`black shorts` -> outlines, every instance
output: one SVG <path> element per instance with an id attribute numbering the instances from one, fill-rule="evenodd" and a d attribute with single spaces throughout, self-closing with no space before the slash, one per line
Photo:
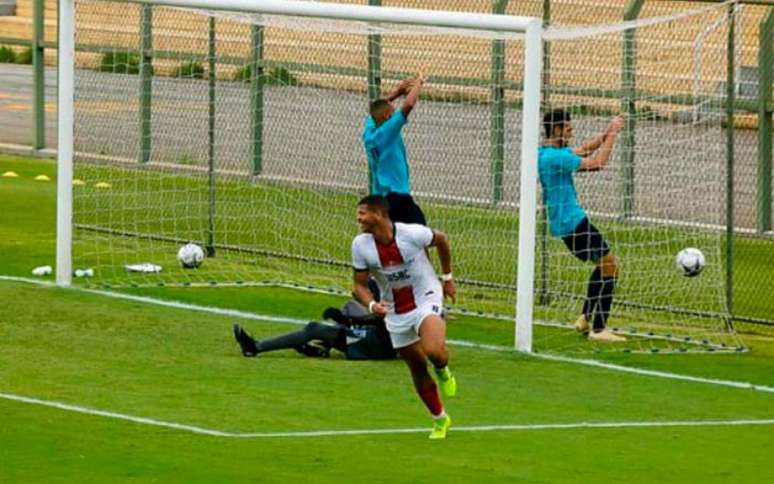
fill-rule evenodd
<path id="1" fill-rule="evenodd" d="M 411 195 L 399 193 L 389 192 L 386 197 L 390 207 L 390 217 L 392 221 L 410 224 L 417 224 L 426 225 L 426 219 L 421 209 L 414 201 Z"/>
<path id="2" fill-rule="evenodd" d="M 596 262 L 604 256 L 608 254 L 610 250 L 604 238 L 597 228 L 591 223 L 588 218 L 584 218 L 576 227 L 572 234 L 562 238 L 564 243 L 577 258 L 585 262 L 590 260 Z"/>

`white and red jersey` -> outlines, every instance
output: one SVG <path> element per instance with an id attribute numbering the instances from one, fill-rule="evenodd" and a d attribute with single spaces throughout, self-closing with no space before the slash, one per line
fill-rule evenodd
<path id="1" fill-rule="evenodd" d="M 434 235 L 432 230 L 422 225 L 395 223 L 393 240 L 386 244 L 377 243 L 371 233 L 363 233 L 354 238 L 352 245 L 352 263 L 355 270 L 361 271 L 368 270 L 376 281 L 381 293 L 382 301 L 388 304 L 390 314 L 405 314 L 428 302 L 442 302 L 443 298 L 442 286 L 426 254 L 426 248 L 432 244 Z"/>

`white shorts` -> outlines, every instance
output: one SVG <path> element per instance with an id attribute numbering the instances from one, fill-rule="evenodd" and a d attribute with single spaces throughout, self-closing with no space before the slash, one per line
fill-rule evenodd
<path id="1" fill-rule="evenodd" d="M 403 314 L 388 314 L 385 319 L 386 327 L 390 335 L 393 347 L 397 349 L 408 346 L 420 340 L 419 333 L 420 328 L 424 320 L 429 316 L 434 315 L 441 316 L 443 312 L 442 302 L 434 301 L 436 302 L 426 302 L 410 312 Z"/>

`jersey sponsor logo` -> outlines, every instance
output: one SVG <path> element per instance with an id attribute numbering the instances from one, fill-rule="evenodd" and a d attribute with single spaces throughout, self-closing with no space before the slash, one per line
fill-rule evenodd
<path id="1" fill-rule="evenodd" d="M 385 272 L 385 276 L 388 282 L 393 283 L 404 281 L 410 279 L 410 274 L 407 268 L 399 271 L 391 272 Z"/>
<path id="2" fill-rule="evenodd" d="M 346 344 L 348 345 L 355 344 L 364 339 L 368 336 L 368 331 L 366 328 L 353 326 L 347 329 L 346 336 Z"/>
<path id="3" fill-rule="evenodd" d="M 381 244 L 375 243 L 381 264 L 383 269 L 404 264 L 404 259 L 394 238 L 389 244 Z M 413 291 L 413 286 L 409 285 L 404 287 L 392 289 L 395 313 L 398 314 L 405 314 L 417 308 Z M 389 283 L 393 284 L 399 281 L 410 280 L 410 275 L 407 269 L 389 273 L 383 272 Z"/>

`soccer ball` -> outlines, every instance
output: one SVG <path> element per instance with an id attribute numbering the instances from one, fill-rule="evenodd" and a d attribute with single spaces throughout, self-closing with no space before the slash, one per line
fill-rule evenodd
<path id="1" fill-rule="evenodd" d="M 678 253 L 676 259 L 676 265 L 685 277 L 693 277 L 699 275 L 705 267 L 705 256 L 698 248 L 685 248 Z"/>
<path id="2" fill-rule="evenodd" d="M 194 268 L 198 268 L 202 263 L 205 257 L 203 249 L 199 246 L 192 243 L 188 243 L 180 248 L 177 255 L 177 258 L 183 268 L 189 269 Z"/>

